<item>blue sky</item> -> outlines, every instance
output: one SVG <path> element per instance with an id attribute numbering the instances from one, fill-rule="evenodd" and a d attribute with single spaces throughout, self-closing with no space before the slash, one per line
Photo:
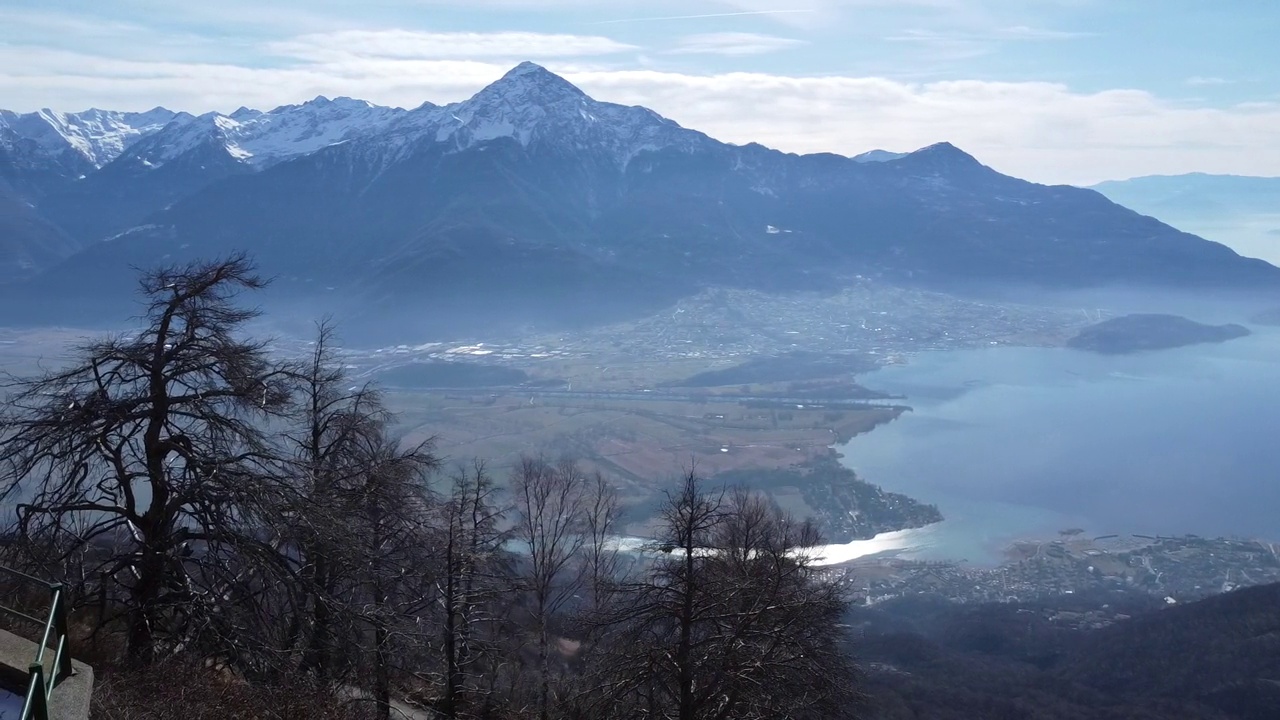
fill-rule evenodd
<path id="1" fill-rule="evenodd" d="M 1003 171 L 1038 181 L 1082 183 L 1147 174 L 1198 171 L 1280 176 L 1280 11 L 1277 0 L 768 0 L 368 0 L 364 2 L 232 0 L 204 3 L 147 0 L 5 0 L 0 7 L 0 106 L 12 110 L 169 107 L 194 112 L 234 110 L 241 105 L 266 108 L 323 95 L 348 95 L 402 107 L 464 99 L 520 60 L 533 60 L 565 76 L 599 99 L 642 105 L 731 143 L 755 141 L 790 151 L 855 153 L 876 147 L 903 151 L 947 139 Z"/>

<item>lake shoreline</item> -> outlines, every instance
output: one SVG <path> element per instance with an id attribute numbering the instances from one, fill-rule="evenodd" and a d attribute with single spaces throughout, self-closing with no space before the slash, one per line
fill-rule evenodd
<path id="1" fill-rule="evenodd" d="M 939 507 L 945 520 L 927 527 L 928 547 L 911 553 L 891 546 L 896 535 L 873 537 L 871 546 L 927 559 L 960 561 L 986 566 L 998 565 L 1008 550 L 1021 542 L 1046 542 L 1065 529 L 1080 528 L 1093 538 L 1117 527 L 1126 535 L 1166 536 L 1192 533 L 1206 537 L 1280 537 L 1280 520 L 1261 510 L 1280 497 L 1265 477 L 1267 467 L 1280 467 L 1280 452 L 1259 428 L 1280 427 L 1280 410 L 1267 405 L 1268 389 L 1280 394 L 1280 333 L 1262 331 L 1222 345 L 1199 345 L 1138 355 L 1104 356 L 1063 348 L 1001 348 L 915 353 L 905 363 L 877 370 L 859 379 L 871 388 L 905 396 L 912 409 L 868 433 L 831 447 L 839 461 L 866 481 Z"/>

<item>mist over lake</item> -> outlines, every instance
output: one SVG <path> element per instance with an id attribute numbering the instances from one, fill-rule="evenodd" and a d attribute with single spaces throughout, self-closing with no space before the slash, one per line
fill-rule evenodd
<path id="1" fill-rule="evenodd" d="M 1059 530 L 1077 526 L 1092 534 L 1133 533 L 1279 538 L 1280 522 L 1280 331 L 1257 327 L 1253 336 L 1221 344 L 1123 356 L 1102 356 L 1070 349 L 1005 347 L 917 354 L 906 365 L 892 366 L 863 376 L 867 387 L 903 395 L 913 411 L 838 448 L 847 464 L 869 481 L 939 506 L 947 520 L 941 525 L 915 532 L 901 544 L 925 547 L 922 556 L 990 562 L 1009 539 L 1052 536 Z"/>

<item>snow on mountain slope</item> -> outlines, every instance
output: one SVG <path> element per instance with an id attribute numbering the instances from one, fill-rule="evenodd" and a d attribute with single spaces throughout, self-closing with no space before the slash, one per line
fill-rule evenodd
<path id="1" fill-rule="evenodd" d="M 55 157 L 69 150 L 81 157 L 93 167 L 100 167 L 113 160 L 134 142 L 160 130 L 174 117 L 175 113 L 164 108 L 158 107 L 142 113 L 122 112 L 93 109 L 77 113 L 65 113 L 44 109 L 37 112 L 21 114 L 0 110 L 0 124 L 6 125 L 19 136 L 35 141 L 43 151 Z"/>
<path id="2" fill-rule="evenodd" d="M 852 159 L 857 162 L 863 163 L 872 162 L 887 162 L 900 159 L 905 157 L 910 153 L 893 152 L 880 149 L 874 149 L 855 156 Z"/>
<path id="3" fill-rule="evenodd" d="M 620 166 L 624 166 L 640 152 L 671 147 L 688 147 L 708 139 L 702 133 L 686 129 L 646 108 L 626 106 L 594 100 L 569 82 L 533 63 L 524 62 L 468 100 L 441 107 L 428 104 L 409 112 L 392 126 L 392 135 L 404 140 L 428 138 L 441 143 L 451 143 L 458 152 L 498 138 L 512 138 L 526 147 L 535 142 L 564 144 L 571 149 L 605 151 Z"/>
<path id="4" fill-rule="evenodd" d="M 255 163 L 271 162 L 311 152 L 359 136 L 376 133 L 406 110 L 375 105 L 366 101 L 343 97 L 331 99 L 320 96 L 304 104 L 282 106 L 268 112 L 255 115 L 241 112 L 241 118 L 228 118 L 237 124 L 225 130 L 229 141 Z"/>
<path id="5" fill-rule="evenodd" d="M 264 167 L 352 139 L 362 139 L 385 160 L 422 141 L 448 143 L 460 151 L 487 141 L 509 136 L 527 147 L 534 142 L 562 144 L 569 149 L 589 149 L 604 153 L 621 168 L 640 152 L 672 147 L 689 148 L 707 139 L 702 133 L 686 129 L 648 109 L 596 101 L 568 82 L 534 63 L 523 63 L 468 100 L 443 107 L 427 103 L 411 111 L 375 105 L 358 99 L 318 97 L 300 105 L 285 105 L 266 112 L 243 107 L 228 115 L 214 112 L 197 115 L 158 108 L 141 114 L 94 110 L 78 113 L 58 113 L 46 110 L 23 115 L 0 110 L 0 124 L 35 142 L 52 154 L 70 148 L 96 168 L 116 159 L 145 168 L 157 168 L 200 148 L 219 150 L 249 166 Z"/>
<path id="6" fill-rule="evenodd" d="M 303 104 L 282 106 L 267 112 L 241 108 L 229 116 L 212 112 L 197 116 L 180 113 L 160 132 L 134 147 L 128 159 L 149 167 L 159 167 L 200 147 L 219 146 L 233 158 L 254 166 L 266 166 L 360 136 L 376 133 L 406 111 L 344 97 L 331 100 L 322 96 Z"/>
<path id="7" fill-rule="evenodd" d="M 34 144 L 19 135 L 10 127 L 6 124 L 4 116 L 0 114 L 0 158 L 9 163 L 15 163 L 26 154 L 26 146 Z"/>
<path id="8" fill-rule="evenodd" d="M 340 143 L 358 140 L 359 155 L 384 168 L 421 143 L 442 143 L 455 153 L 501 138 L 512 138 L 526 148 L 534 144 L 567 152 L 590 151 L 598 160 L 624 170 L 639 153 L 667 149 L 692 150 L 711 140 L 702 133 L 684 128 L 650 110 L 595 100 L 564 79 L 534 63 L 522 63 L 466 101 L 441 106 L 427 103 L 408 111 L 344 97 L 332 99 L 321 96 L 299 105 L 286 105 L 267 111 L 242 107 L 228 115 L 215 112 L 196 115 L 157 108 L 142 114 L 95 110 L 78 113 L 59 113 L 47 110 L 23 115 L 0 111 L 0 125 L 36 144 L 53 157 L 69 149 L 90 166 L 73 172 L 89 172 L 119 158 L 121 166 L 143 171 L 158 168 L 179 158 L 227 158 L 257 170 Z M 862 163 L 901 158 L 902 154 L 873 151 L 854 158 Z"/>

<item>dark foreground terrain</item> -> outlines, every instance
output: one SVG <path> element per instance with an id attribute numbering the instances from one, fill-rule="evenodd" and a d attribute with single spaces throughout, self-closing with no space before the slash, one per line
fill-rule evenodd
<path id="1" fill-rule="evenodd" d="M 902 598 L 854 610 L 850 615 L 858 636 L 856 652 L 867 673 L 870 718 L 953 720 L 1017 718 L 1030 720 L 1150 718 L 1154 719 L 1227 718 L 1259 720 L 1275 718 L 1280 707 L 1280 585 L 1273 584 L 1235 591 L 1190 604 L 1168 606 L 1158 598 L 1121 592 L 1074 594 L 1028 603 L 966 605 L 926 596 Z M 1104 606 L 1117 621 L 1104 627 L 1081 630 L 1072 620 Z"/>

